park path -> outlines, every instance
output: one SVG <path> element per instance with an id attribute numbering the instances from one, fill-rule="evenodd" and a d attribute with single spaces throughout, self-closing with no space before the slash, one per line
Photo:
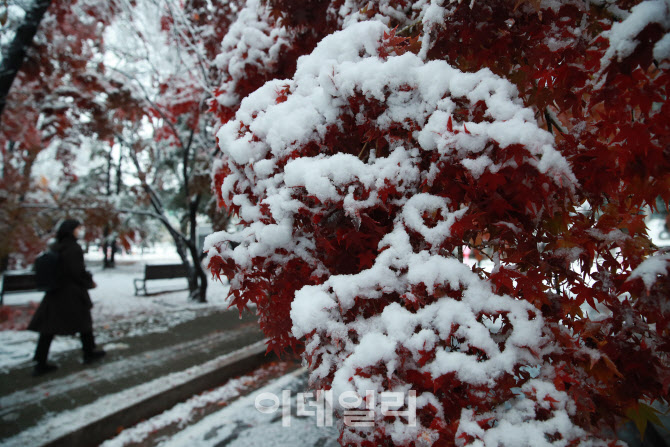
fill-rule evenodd
<path id="1" fill-rule="evenodd" d="M 333 420 L 326 423 L 319 423 L 315 414 L 309 415 L 297 414 L 297 401 L 298 393 L 309 391 L 307 378 L 308 374 L 304 368 L 297 368 L 285 374 L 274 374 L 272 380 L 267 381 L 244 395 L 239 395 L 234 399 L 226 399 L 231 393 L 230 387 L 226 385 L 204 394 L 198 400 L 207 399 L 208 394 L 225 403 L 218 408 L 212 409 L 207 414 L 187 423 L 180 419 L 186 414 L 192 413 L 178 406 L 157 417 L 145 421 L 137 426 L 121 432 L 114 438 L 104 443 L 101 447 L 155 446 L 166 447 L 198 446 L 207 447 L 339 447 L 337 421 Z M 273 412 L 260 412 L 256 407 L 256 401 L 269 393 L 282 399 L 282 406 Z M 265 366 L 258 369 L 280 369 L 281 364 L 276 366 Z M 197 405 L 197 399 L 183 405 L 192 407 Z M 283 394 L 289 391 L 289 402 L 283 401 Z M 309 406 L 314 414 L 317 410 L 313 406 Z M 286 407 L 290 416 L 285 413 Z"/>
<path id="2" fill-rule="evenodd" d="M 256 354 L 263 355 L 263 335 L 258 328 L 256 317 L 249 312 L 240 317 L 236 310 L 220 310 L 185 322 L 160 333 L 149 333 L 115 340 L 116 349 L 110 351 L 101 362 L 91 365 L 82 364 L 80 350 L 61 353 L 58 357 L 59 371 L 36 378 L 31 376 L 31 365 L 24 364 L 0 373 L 0 445 L 45 445 L 89 419 L 94 420 L 100 414 L 86 414 L 112 411 L 114 406 L 122 407 L 145 392 L 147 396 L 164 386 L 166 392 L 179 387 L 205 372 L 211 376 L 205 384 L 221 384 L 227 378 L 222 376 L 220 382 L 216 383 L 217 368 L 231 363 L 231 356 L 239 359 L 245 357 L 241 352 L 252 346 Z M 155 397 L 151 402 L 158 410 L 160 406 Z M 52 426 L 52 432 L 47 431 Z"/>

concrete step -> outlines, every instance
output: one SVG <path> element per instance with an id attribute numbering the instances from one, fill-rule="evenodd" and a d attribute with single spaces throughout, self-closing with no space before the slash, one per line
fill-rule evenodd
<path id="1" fill-rule="evenodd" d="M 60 370 L 36 379 L 30 376 L 30 365 L 0 373 L 0 444 L 7 443 L 21 434 L 40 433 L 39 440 L 30 435 L 35 442 L 21 443 L 14 445 L 49 445 L 71 432 L 84 429 L 59 429 L 52 433 L 40 431 L 40 426 L 67 425 L 63 419 L 56 423 L 61 416 L 69 414 L 90 422 L 91 417 L 82 417 L 82 408 L 102 417 L 103 425 L 126 426 L 134 417 L 144 418 L 161 411 L 193 394 L 218 385 L 233 375 L 243 373 L 265 361 L 263 337 L 252 315 L 239 319 L 237 311 L 225 311 L 198 318 L 174 327 L 169 332 L 120 339 L 115 342 L 128 348 L 111 351 L 105 359 L 94 365 L 82 365 L 77 352 L 70 352 L 59 357 Z M 101 439 L 103 430 L 98 427 L 86 435 Z M 129 408 L 118 408 L 117 400 L 133 403 Z M 138 396 L 152 396 L 137 402 Z M 120 415 L 127 415 L 128 419 L 119 419 Z M 160 386 L 169 383 L 169 390 Z"/>

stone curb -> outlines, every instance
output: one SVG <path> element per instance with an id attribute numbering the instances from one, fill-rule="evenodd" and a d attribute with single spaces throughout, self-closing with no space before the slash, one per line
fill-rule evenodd
<path id="1" fill-rule="evenodd" d="M 260 341 L 196 367 L 142 384 L 124 391 L 124 396 L 128 395 L 129 399 L 120 399 L 126 404 L 113 408 L 104 407 L 102 412 L 96 402 L 77 409 L 83 414 L 93 413 L 78 426 L 74 425 L 65 433 L 50 433 L 47 429 L 40 437 L 38 445 L 46 447 L 75 446 L 96 446 L 117 434 L 120 430 L 159 414 L 194 395 L 223 384 L 226 380 L 246 373 L 271 360 L 274 356 L 265 356 L 265 341 Z M 33 437 L 39 433 L 33 433 L 27 440 Z M 21 433 L 15 438 L 21 438 Z"/>

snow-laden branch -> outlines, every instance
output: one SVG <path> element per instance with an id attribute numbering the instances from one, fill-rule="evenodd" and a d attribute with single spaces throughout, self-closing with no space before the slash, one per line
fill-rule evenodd
<path id="1" fill-rule="evenodd" d="M 184 144 L 180 136 L 180 132 L 175 125 L 162 108 L 153 100 L 151 98 L 143 83 L 130 74 L 124 71 L 114 67 L 111 67 L 112 70 L 122 75 L 128 79 L 135 82 L 142 92 L 143 98 L 149 105 L 164 121 L 171 130 L 179 145 L 183 150 Z"/>
<path id="2" fill-rule="evenodd" d="M 164 0 L 164 2 L 175 21 L 176 26 L 173 28 L 181 39 L 176 39 L 178 45 L 184 42 L 190 51 L 189 54 L 194 56 L 197 61 L 197 67 L 202 77 L 196 77 L 199 81 L 203 89 L 210 95 L 214 95 L 214 90 L 209 78 L 208 73 L 209 61 L 205 61 L 205 57 L 200 50 L 194 41 L 197 35 L 196 31 L 192 27 L 189 20 L 185 17 L 181 8 L 174 5 L 172 0 Z M 188 34 L 183 31 L 182 26 L 188 30 Z"/>

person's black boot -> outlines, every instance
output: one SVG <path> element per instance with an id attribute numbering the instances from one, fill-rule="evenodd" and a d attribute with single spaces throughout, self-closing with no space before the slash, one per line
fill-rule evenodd
<path id="1" fill-rule="evenodd" d="M 44 363 L 39 363 L 34 366 L 32 376 L 35 377 L 41 376 L 48 373 L 58 370 L 58 366 L 54 364 Z"/>
<path id="2" fill-rule="evenodd" d="M 82 332 L 80 335 L 82 344 L 83 356 L 83 363 L 88 364 L 92 363 L 100 359 L 106 355 L 106 352 L 103 350 L 95 350 L 96 347 L 93 334 L 92 332 Z"/>
<path id="3" fill-rule="evenodd" d="M 90 364 L 100 359 L 106 355 L 106 352 L 103 350 L 99 350 L 95 351 L 92 351 L 84 354 L 83 361 L 86 364 Z"/>

